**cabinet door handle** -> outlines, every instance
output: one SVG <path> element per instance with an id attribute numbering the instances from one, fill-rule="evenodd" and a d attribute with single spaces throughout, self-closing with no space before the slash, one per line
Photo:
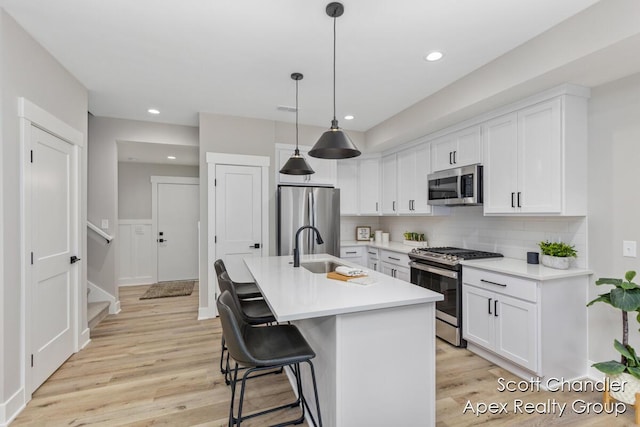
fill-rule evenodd
<path id="1" fill-rule="evenodd" d="M 494 303 L 494 317 L 498 317 L 497 305 L 498 301 L 499 300 L 495 300 Z"/>
<path id="2" fill-rule="evenodd" d="M 511 204 L 512 208 L 515 208 L 515 204 L 514 200 L 515 192 L 512 192 L 511 195 Z"/>
<path id="3" fill-rule="evenodd" d="M 458 163 L 456 161 L 456 155 L 457 151 L 453 151 L 453 164 L 454 164 Z"/>
<path id="4" fill-rule="evenodd" d="M 521 192 L 518 192 L 517 195 L 517 207 L 521 207 Z"/>
<path id="5" fill-rule="evenodd" d="M 378 202 L 376 202 L 375 207 L 376 205 L 375 211 L 378 212 Z"/>
<path id="6" fill-rule="evenodd" d="M 489 315 L 493 314 L 491 310 L 491 306 L 492 298 L 489 298 L 488 301 L 488 313 Z"/>
<path id="7" fill-rule="evenodd" d="M 481 279 L 481 282 L 486 283 L 503 287 L 508 287 L 506 286 L 508 285 L 495 282 L 490 281 L 483 279 Z"/>
<path id="8" fill-rule="evenodd" d="M 394 211 L 396 210 L 395 206 L 396 202 L 394 200 L 392 203 L 392 210 Z"/>
<path id="9" fill-rule="evenodd" d="M 396 261 L 400 261 L 400 259 L 389 256 L 388 258 Z"/>
<path id="10" fill-rule="evenodd" d="M 450 165 L 454 163 L 453 162 L 452 158 L 453 152 L 449 152 L 449 163 Z"/>

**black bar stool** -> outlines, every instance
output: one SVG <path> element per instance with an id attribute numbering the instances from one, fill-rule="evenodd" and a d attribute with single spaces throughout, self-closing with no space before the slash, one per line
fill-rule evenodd
<path id="1" fill-rule="evenodd" d="M 259 299 L 241 300 L 237 294 L 237 290 L 233 283 L 229 277 L 227 272 L 222 272 L 218 277 L 218 282 L 221 292 L 227 291 L 231 294 L 240 314 L 245 322 L 251 325 L 262 325 L 276 322 L 275 317 L 264 299 Z M 228 360 L 229 356 L 226 357 L 226 364 L 223 363 L 225 358 L 225 353 L 227 349 L 223 334 L 221 342 L 220 370 L 225 376 L 226 385 L 230 384 L 230 380 Z"/>
<path id="2" fill-rule="evenodd" d="M 240 299 L 263 298 L 263 296 L 259 290 L 255 282 L 232 282 L 236 290 L 236 293 Z M 216 275 L 219 277 L 223 272 L 228 274 L 226 267 L 222 259 L 217 259 L 214 263 L 214 267 L 216 271 Z"/>
<path id="3" fill-rule="evenodd" d="M 217 305 L 221 320 L 224 337 L 226 341 L 229 353 L 234 360 L 233 377 L 231 383 L 231 397 L 229 417 L 229 426 L 235 425 L 240 426 L 242 421 L 279 410 L 294 407 L 301 405 L 302 412 L 299 418 L 279 424 L 278 426 L 298 424 L 304 421 L 305 410 L 309 411 L 309 415 L 314 425 L 322 427 L 322 423 L 314 368 L 311 359 L 315 357 L 315 353 L 295 325 L 282 324 L 260 327 L 253 326 L 245 322 L 232 295 L 227 291 L 223 291 L 217 301 Z M 296 378 L 298 397 L 294 402 L 248 415 L 242 416 L 246 380 L 254 373 L 286 366 L 290 366 Z M 303 394 L 300 370 L 300 363 L 308 363 L 310 368 L 318 417 L 317 424 Z M 248 368 L 242 375 L 237 417 L 234 413 L 234 404 L 239 368 L 240 364 Z"/>

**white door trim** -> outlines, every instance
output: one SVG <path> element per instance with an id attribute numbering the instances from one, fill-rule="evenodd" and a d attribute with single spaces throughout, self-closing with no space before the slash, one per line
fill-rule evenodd
<path id="1" fill-rule="evenodd" d="M 82 225 L 82 205 L 84 201 L 81 196 L 81 151 L 84 146 L 84 134 L 65 123 L 53 115 L 24 98 L 19 98 L 18 107 L 18 115 L 20 120 L 21 168 L 20 192 L 21 196 L 20 207 L 22 222 L 20 239 L 22 251 L 21 256 L 21 269 L 22 273 L 21 286 L 21 321 L 24 326 L 22 330 L 22 349 L 21 380 L 26 402 L 32 399 L 32 373 L 30 367 L 30 360 L 32 341 L 31 302 L 32 294 L 30 284 L 32 280 L 31 257 L 31 237 L 32 224 L 31 187 L 32 181 L 30 164 L 31 156 L 31 127 L 35 126 L 73 145 L 72 152 L 72 172 L 74 176 L 75 187 L 71 190 L 75 197 L 75 239 L 71 243 L 78 257 L 83 259 L 81 240 L 85 234 Z M 82 317 L 82 292 L 86 292 L 86 284 L 81 281 L 86 264 L 82 263 L 73 273 L 76 285 L 72 290 L 72 324 L 74 339 L 74 352 L 78 351 L 88 343 L 88 325 L 81 325 Z"/>
<path id="2" fill-rule="evenodd" d="M 208 256 L 206 262 L 208 274 L 207 292 L 207 305 L 200 308 L 199 318 L 217 317 L 217 311 L 215 298 L 217 282 L 213 262 L 217 257 L 214 238 L 216 234 L 215 226 L 216 222 L 215 186 L 213 184 L 216 174 L 216 165 L 250 166 L 261 167 L 262 197 L 262 245 L 263 255 L 268 254 L 269 246 L 269 179 L 268 175 L 270 163 L 270 157 L 266 156 L 239 155 L 234 154 L 207 152 L 206 157 L 208 175 L 207 189 L 208 223 L 208 234 L 207 238 Z M 202 281 L 199 286 L 203 286 Z"/>
<path id="3" fill-rule="evenodd" d="M 157 210 L 158 206 L 158 184 L 177 184 L 200 185 L 200 177 L 186 177 L 164 176 L 151 176 L 152 192 L 152 239 L 157 240 L 158 226 Z M 157 261 L 158 253 L 158 249 L 157 244 L 152 244 L 152 268 L 153 274 L 152 279 L 152 283 L 157 283 L 158 279 L 158 265 Z"/>

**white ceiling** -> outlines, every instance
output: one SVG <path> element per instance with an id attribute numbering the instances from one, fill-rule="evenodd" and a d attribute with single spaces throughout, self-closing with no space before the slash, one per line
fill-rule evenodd
<path id="1" fill-rule="evenodd" d="M 294 114 L 276 110 L 277 105 L 295 106 L 295 85 L 289 76 L 293 72 L 302 72 L 305 77 L 300 83 L 300 123 L 329 127 L 332 113 L 331 87 L 332 21 L 325 13 L 326 0 L 179 0 L 0 0 L 6 11 L 88 88 L 90 113 L 101 116 L 189 125 L 196 125 L 199 111 L 293 122 Z M 346 129 L 365 131 L 596 2 L 592 0 L 344 0 L 345 12 L 337 21 L 337 117 Z M 434 49 L 445 51 L 444 60 L 428 64 L 422 57 Z M 146 112 L 151 107 L 159 109 L 162 114 L 153 117 Z M 352 113 L 356 118 L 348 123 L 341 118 Z"/>

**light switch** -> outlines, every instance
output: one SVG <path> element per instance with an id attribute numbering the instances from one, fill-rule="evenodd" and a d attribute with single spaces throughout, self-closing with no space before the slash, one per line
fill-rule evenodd
<path id="1" fill-rule="evenodd" d="M 623 256 L 626 257 L 636 257 L 636 241 L 623 241 Z"/>
<path id="2" fill-rule="evenodd" d="M 109 223 L 108 219 L 102 219 L 101 222 L 101 227 L 103 230 L 107 230 L 109 227 Z"/>

